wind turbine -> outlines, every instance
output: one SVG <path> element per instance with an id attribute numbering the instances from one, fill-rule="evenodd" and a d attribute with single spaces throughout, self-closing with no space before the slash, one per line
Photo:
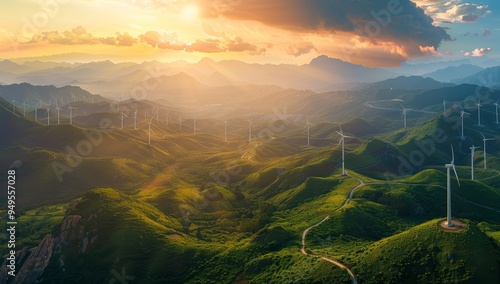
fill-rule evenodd
<path id="1" fill-rule="evenodd" d="M 496 103 L 494 103 L 496 112 L 496 124 L 499 124 L 498 115 L 498 106 L 499 108 L 498 99 Z"/>
<path id="2" fill-rule="evenodd" d="M 196 133 L 196 117 L 193 117 L 193 135 L 197 134 Z"/>
<path id="3" fill-rule="evenodd" d="M 405 108 L 401 105 L 399 106 L 401 106 L 403 110 L 402 115 L 404 119 L 404 128 L 407 128 L 406 114 L 408 110 L 412 110 L 411 109 L 407 109 Z"/>
<path id="4" fill-rule="evenodd" d="M 345 155 L 344 142 L 345 138 L 352 138 L 352 137 L 344 135 L 341 127 L 339 123 L 340 132 L 338 131 L 336 131 L 341 137 L 339 144 L 341 143 L 342 145 L 342 175 L 344 176 L 348 175 L 347 174 L 345 170 Z"/>
<path id="5" fill-rule="evenodd" d="M 135 110 L 133 118 L 134 120 L 134 130 L 137 130 L 136 124 L 137 120 L 137 110 Z"/>
<path id="6" fill-rule="evenodd" d="M 250 119 L 249 122 L 249 142 L 253 141 L 252 140 L 252 130 L 253 124 L 252 120 L 254 119 Z"/>
<path id="7" fill-rule="evenodd" d="M 479 148 L 481 147 L 475 147 L 473 144 L 471 148 L 470 146 L 471 152 L 471 180 L 474 180 L 474 157 L 475 149 Z"/>
<path id="8" fill-rule="evenodd" d="M 58 107 L 57 100 L 56 103 L 57 117 L 57 123 L 59 126 L 60 122 L 60 110 L 62 110 Z"/>
<path id="9" fill-rule="evenodd" d="M 456 170 L 454 162 L 454 153 L 452 145 L 451 144 L 452 159 L 450 163 L 451 164 L 445 164 L 445 166 L 447 170 L 447 226 L 449 227 L 453 227 L 454 225 L 451 219 L 451 188 L 450 173 L 450 169 L 453 168 L 457 181 L 457 182 L 460 187 L 460 184 Z"/>
<path id="10" fill-rule="evenodd" d="M 310 123 L 308 119 L 307 120 L 306 124 L 307 130 L 307 144 L 309 147 L 310 143 L 310 126 L 312 126 L 314 125 Z"/>
<path id="11" fill-rule="evenodd" d="M 463 123 L 464 115 L 466 114 L 470 114 L 468 113 L 467 113 L 462 109 L 460 117 L 461 117 L 461 129 L 462 131 L 461 135 L 461 139 L 464 140 L 465 136 L 464 138 L 464 121 Z"/>
<path id="12" fill-rule="evenodd" d="M 13 106 L 13 113 L 16 113 L 16 105 L 17 101 L 16 100 L 12 100 Z"/>
<path id="13" fill-rule="evenodd" d="M 37 123 L 37 117 L 38 119 L 37 114 L 37 112 L 40 102 L 36 102 L 38 103 L 34 106 L 35 108 L 35 120 Z"/>
<path id="14" fill-rule="evenodd" d="M 446 101 L 447 100 L 443 99 L 443 116 L 446 116 Z"/>
<path id="15" fill-rule="evenodd" d="M 70 113 L 70 124 L 72 124 L 72 110 L 77 108 L 69 106 L 68 108 Z"/>
<path id="16" fill-rule="evenodd" d="M 26 117 L 26 104 L 24 99 L 23 101 L 23 105 L 22 103 L 23 107 L 23 117 Z"/>
<path id="17" fill-rule="evenodd" d="M 47 117 L 47 125 L 50 125 L 50 105 L 48 105 L 47 108 L 47 113 L 46 111 Z"/>
<path id="18" fill-rule="evenodd" d="M 483 135 L 484 134 L 480 132 L 481 136 L 482 134 L 483 139 L 484 155 L 483 154 L 484 158 L 484 170 L 488 169 L 487 168 L 487 161 L 486 163 L 487 159 L 486 146 L 486 141 L 490 140 L 494 140 L 494 138 L 487 138 Z"/>
<path id="19" fill-rule="evenodd" d="M 480 102 L 480 101 L 479 99 L 478 103 L 476 103 L 478 110 L 478 126 L 481 126 L 481 122 L 480 111 L 480 107 L 482 106 Z"/>
<path id="20" fill-rule="evenodd" d="M 148 123 L 148 143 L 150 146 L 151 142 L 150 136 L 151 132 L 151 127 L 153 116 L 150 121 Z"/>
<path id="21" fill-rule="evenodd" d="M 123 123 L 124 117 L 128 117 L 127 118 L 129 117 L 124 113 L 123 109 L 120 116 L 121 116 L 121 129 L 123 129 Z"/>

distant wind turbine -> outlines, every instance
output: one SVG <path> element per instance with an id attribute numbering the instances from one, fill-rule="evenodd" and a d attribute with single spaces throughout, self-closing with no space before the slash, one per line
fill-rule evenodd
<path id="1" fill-rule="evenodd" d="M 464 132 L 464 121 L 463 123 L 464 115 L 466 114 L 470 114 L 468 113 L 467 113 L 462 109 L 460 117 L 461 117 L 461 139 L 463 140 L 465 139 Z"/>
<path id="2" fill-rule="evenodd" d="M 17 101 L 16 100 L 12 100 L 13 108 L 13 113 L 16 113 L 16 107 Z"/>
<path id="3" fill-rule="evenodd" d="M 407 128 L 407 122 L 406 115 L 408 110 L 412 110 L 411 109 L 407 109 L 405 108 L 401 105 L 399 106 L 401 106 L 403 110 L 402 115 L 404 119 L 404 128 Z"/>
<path id="4" fill-rule="evenodd" d="M 250 119 L 249 122 L 249 142 L 253 141 L 252 140 L 252 131 L 253 123 L 253 119 Z"/>
<path id="5" fill-rule="evenodd" d="M 314 125 L 310 123 L 308 119 L 307 120 L 306 124 L 307 132 L 307 144 L 309 147 L 310 143 L 310 126 L 312 126 Z"/>
<path id="6" fill-rule="evenodd" d="M 50 105 L 48 105 L 46 115 L 47 113 L 47 125 L 50 125 Z"/>
<path id="7" fill-rule="evenodd" d="M 339 144 L 341 143 L 342 145 L 342 175 L 344 176 L 348 175 L 347 174 L 345 170 L 345 153 L 344 144 L 345 138 L 352 138 L 352 137 L 344 135 L 341 127 L 339 123 L 339 125 L 340 131 L 337 131 L 337 132 L 341 137 Z"/>
<path id="8" fill-rule="evenodd" d="M 443 99 L 443 116 L 446 116 L 446 101 L 447 100 Z"/>
<path id="9" fill-rule="evenodd" d="M 475 149 L 481 148 L 479 147 L 475 147 L 473 144 L 471 148 L 470 146 L 471 152 L 471 180 L 474 180 L 474 157 Z"/>
<path id="10" fill-rule="evenodd" d="M 34 106 L 35 108 L 35 121 L 37 122 L 38 117 L 37 116 L 37 112 L 40 102 L 39 102 Z"/>
<path id="11" fill-rule="evenodd" d="M 148 142 L 149 146 L 151 144 L 151 140 L 150 137 L 151 139 L 150 133 L 151 135 L 151 127 L 153 116 L 150 121 L 148 123 Z"/>
<path id="12" fill-rule="evenodd" d="M 452 158 L 450 164 L 445 164 L 445 166 L 447 170 L 447 226 L 449 227 L 453 227 L 454 225 L 451 219 L 451 188 L 450 173 L 450 169 L 452 168 L 455 174 L 457 181 L 457 182 L 460 187 L 459 177 L 458 179 L 458 174 L 457 174 L 454 162 L 454 155 L 453 146 L 451 146 Z"/>
<path id="13" fill-rule="evenodd" d="M 59 126 L 60 122 L 60 110 L 62 110 L 58 107 L 57 100 L 56 103 L 57 117 L 57 123 Z"/>
<path id="14" fill-rule="evenodd" d="M 496 103 L 494 103 L 496 112 L 496 124 L 499 124 L 498 113 L 498 106 L 499 108 L 498 99 Z"/>
<path id="15" fill-rule="evenodd" d="M 135 109 L 133 118 L 134 120 L 134 130 L 137 130 L 136 124 L 137 120 L 137 109 L 136 111 Z"/>
<path id="16" fill-rule="evenodd" d="M 487 138 L 483 135 L 484 134 L 480 132 L 481 136 L 482 134 L 483 139 L 482 142 L 483 140 L 484 158 L 484 170 L 488 169 L 487 168 L 487 160 L 486 145 L 486 141 L 490 140 L 494 140 L 494 138 Z"/>
<path id="17" fill-rule="evenodd" d="M 72 126 L 72 115 L 73 109 L 77 109 L 74 107 L 70 106 L 68 107 L 70 114 L 70 123 Z"/>
<path id="18" fill-rule="evenodd" d="M 24 100 L 23 101 L 23 105 L 22 103 L 23 107 L 23 117 L 26 117 L 26 104 Z"/>
<path id="19" fill-rule="evenodd" d="M 123 125 L 124 117 L 128 117 L 127 118 L 129 117 L 124 113 L 123 109 L 120 116 L 121 116 L 121 129 L 123 129 Z"/>

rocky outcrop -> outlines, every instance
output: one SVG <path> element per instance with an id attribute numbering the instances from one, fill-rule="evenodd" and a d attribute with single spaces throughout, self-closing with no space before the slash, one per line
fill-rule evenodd
<path id="1" fill-rule="evenodd" d="M 51 261 L 55 261 L 59 264 L 57 268 L 64 272 L 64 262 L 61 253 L 62 248 L 72 244 L 77 244 L 79 249 L 79 253 L 83 253 L 87 250 L 89 245 L 93 243 L 97 238 L 97 231 L 93 230 L 90 232 L 86 229 L 82 221 L 82 217 L 78 215 L 68 215 L 63 221 L 57 236 L 47 235 L 39 244 L 29 256 L 20 269 L 15 278 L 15 283 L 33 283 L 40 279 L 40 278 Z"/>

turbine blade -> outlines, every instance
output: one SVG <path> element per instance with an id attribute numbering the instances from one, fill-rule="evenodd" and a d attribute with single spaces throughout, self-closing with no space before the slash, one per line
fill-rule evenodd
<path id="1" fill-rule="evenodd" d="M 460 185 L 461 187 L 459 180 L 458 175 L 456 171 L 455 165 L 453 163 L 453 170 L 455 174 L 457 181 L 457 182 L 460 188 Z"/>
<path id="2" fill-rule="evenodd" d="M 483 134 L 482 132 L 479 133 L 482 135 L 483 139 L 487 139 L 486 138 Z"/>
<path id="3" fill-rule="evenodd" d="M 454 153 L 453 146 L 451 145 L 452 159 L 451 163 L 454 167 Z"/>

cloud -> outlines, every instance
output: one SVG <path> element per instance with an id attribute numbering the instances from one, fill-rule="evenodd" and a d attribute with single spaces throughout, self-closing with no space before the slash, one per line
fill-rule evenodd
<path id="1" fill-rule="evenodd" d="M 312 34 L 345 40 L 346 36 L 368 38 L 373 46 L 385 46 L 389 43 L 403 49 L 405 54 L 410 57 L 424 55 L 418 46 L 432 46 L 436 49 L 440 46 L 441 42 L 451 40 L 445 29 L 433 25 L 433 19 L 427 15 L 410 0 L 386 0 L 382 1 L 362 0 L 349 1 L 343 0 L 276 0 L 272 1 L 264 0 L 243 1 L 239 0 L 220 0 L 216 1 L 198 0 L 197 2 L 202 11 L 201 15 L 207 18 L 223 18 L 244 21 L 257 21 L 267 26 L 302 34 Z M 291 46 L 291 54 L 296 54 Z"/>
<path id="2" fill-rule="evenodd" d="M 240 37 L 235 37 L 235 39 L 229 40 L 227 44 L 227 50 L 230 51 L 242 52 L 243 51 L 254 51 L 254 53 L 258 49 L 256 45 L 246 42 Z"/>
<path id="3" fill-rule="evenodd" d="M 442 56 L 442 54 L 436 50 L 434 46 L 419 46 L 420 51 L 424 54 L 426 54 L 434 56 Z"/>
<path id="4" fill-rule="evenodd" d="M 62 33 L 55 31 L 42 32 L 38 34 L 33 35 L 32 39 L 24 44 L 37 44 L 44 43 L 66 45 L 90 45 L 101 44 L 119 46 L 131 46 L 138 42 L 136 38 L 133 37 L 126 32 L 123 33 L 117 32 L 115 37 L 96 37 L 89 32 L 82 26 L 78 26 L 68 31 L 63 31 Z"/>
<path id="5" fill-rule="evenodd" d="M 225 49 L 220 47 L 220 41 L 218 40 L 210 39 L 204 40 L 200 40 L 198 39 L 193 43 L 186 45 L 185 49 L 184 50 L 188 52 L 193 52 L 193 51 L 197 52 L 212 53 L 221 52 L 225 51 Z"/>
<path id="6" fill-rule="evenodd" d="M 474 22 L 481 18 L 491 14 L 488 5 L 482 5 L 470 3 L 461 3 L 461 0 L 440 1 L 436 0 L 416 0 L 417 5 L 426 11 L 426 13 L 439 23 L 450 23 L 459 22 L 463 23 Z"/>
<path id="7" fill-rule="evenodd" d="M 493 50 L 491 49 L 493 48 L 477 48 L 470 52 L 465 52 L 464 55 L 465 56 L 479 57 L 483 56 L 487 53 Z"/>
<path id="8" fill-rule="evenodd" d="M 293 43 L 285 48 L 285 49 L 287 53 L 296 57 L 306 54 L 307 54 L 313 50 L 317 50 L 316 49 L 312 42 L 306 41 L 299 41 Z"/>

